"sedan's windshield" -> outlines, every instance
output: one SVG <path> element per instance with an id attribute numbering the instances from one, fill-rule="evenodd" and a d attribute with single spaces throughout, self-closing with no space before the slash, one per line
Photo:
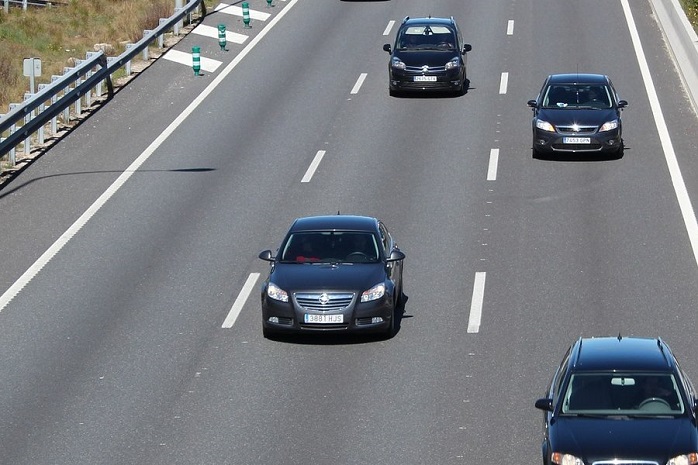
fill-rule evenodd
<path id="1" fill-rule="evenodd" d="M 610 90 L 607 86 L 601 85 L 575 84 L 555 84 L 550 86 L 545 90 L 543 98 L 542 106 L 548 108 L 573 108 L 608 109 L 612 107 L 612 99 Z"/>
<path id="2" fill-rule="evenodd" d="M 377 263 L 380 258 L 377 239 L 371 232 L 341 231 L 313 231 L 311 232 L 301 232 L 292 234 L 284 244 L 281 256 L 281 262 L 292 263 Z"/>
<path id="3" fill-rule="evenodd" d="M 586 373 L 574 374 L 571 378 L 563 398 L 562 414 L 602 415 L 653 416 L 661 416 L 683 414 L 684 406 L 675 378 L 669 373 L 646 373 Z"/>

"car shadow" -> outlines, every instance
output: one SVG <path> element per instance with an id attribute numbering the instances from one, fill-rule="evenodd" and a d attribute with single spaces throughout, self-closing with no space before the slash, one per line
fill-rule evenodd
<path id="1" fill-rule="evenodd" d="M 405 306 L 409 298 L 404 292 L 395 310 L 395 333 L 390 339 L 382 334 L 355 334 L 329 331 L 325 333 L 299 334 L 287 334 L 281 333 L 270 335 L 266 338 L 272 341 L 289 343 L 301 345 L 354 345 L 388 341 L 394 337 L 399 333 L 402 321 L 407 318 L 411 318 L 414 316 L 406 314 Z"/>

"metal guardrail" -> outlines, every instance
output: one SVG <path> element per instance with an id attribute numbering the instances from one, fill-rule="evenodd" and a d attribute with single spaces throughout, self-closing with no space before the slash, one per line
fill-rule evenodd
<path id="1" fill-rule="evenodd" d="M 10 112 L 0 118 L 0 136 L 8 132 L 9 134 L 5 139 L 0 138 L 0 157 L 10 153 L 10 163 L 14 165 L 14 151 L 17 146 L 24 143 L 25 152 L 29 152 L 31 137 L 37 133 L 43 134 L 43 128 L 63 112 L 68 110 L 73 103 L 80 102 L 83 96 L 90 96 L 94 88 L 98 88 L 97 93 L 100 97 L 102 83 L 106 82 L 108 90 L 107 100 L 111 99 L 114 93 L 111 75 L 125 65 L 129 65 L 131 60 L 146 49 L 156 39 L 172 28 L 178 34 L 179 22 L 201 5 L 203 17 L 206 13 L 204 0 L 190 0 L 184 7 L 175 9 L 175 13 L 167 19 L 161 19 L 158 28 L 145 32 L 142 39 L 136 43 L 128 45 L 126 51 L 117 57 L 106 57 L 104 52 L 88 52 L 86 60 L 81 60 L 75 68 L 68 68 L 63 76 L 53 76 L 53 83 L 46 85 L 40 85 L 40 90 L 36 93 L 28 96 L 22 104 L 11 106 Z"/>

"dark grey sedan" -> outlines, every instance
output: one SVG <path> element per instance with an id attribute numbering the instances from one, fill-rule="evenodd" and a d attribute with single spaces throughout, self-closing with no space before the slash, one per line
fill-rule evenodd
<path id="1" fill-rule="evenodd" d="M 543 154 L 558 154 L 601 153 L 621 157 L 623 152 L 621 112 L 627 105 L 627 101 L 620 100 L 608 76 L 599 74 L 557 74 L 548 76 L 537 98 L 528 102 L 534 113 L 532 124 L 532 154 L 535 159 Z"/>
<path id="2" fill-rule="evenodd" d="M 259 258 L 271 263 L 270 272 L 261 292 L 263 333 L 266 338 L 275 333 L 304 332 L 345 332 L 382 333 L 387 337 L 392 337 L 396 329 L 396 310 L 402 299 L 402 281 L 404 253 L 400 251 L 393 237 L 382 222 L 372 217 L 348 215 L 332 215 L 300 218 L 294 221 L 275 255 L 269 250 L 261 251 Z"/>

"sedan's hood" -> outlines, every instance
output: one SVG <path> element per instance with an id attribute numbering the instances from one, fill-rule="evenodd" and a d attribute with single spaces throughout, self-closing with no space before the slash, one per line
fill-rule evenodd
<path id="1" fill-rule="evenodd" d="M 384 282 L 386 278 L 385 269 L 383 263 L 371 264 L 340 264 L 336 265 L 324 264 L 287 264 L 281 263 L 276 265 L 269 280 L 288 292 L 330 290 L 363 292 L 376 284 Z"/>
<path id="2" fill-rule="evenodd" d="M 457 51 L 429 50 L 409 50 L 396 53 L 396 56 L 409 67 L 421 67 L 426 65 L 430 67 L 442 67 L 458 55 Z"/>
<path id="3" fill-rule="evenodd" d="M 579 109 L 567 108 L 559 109 L 541 108 L 538 113 L 538 119 L 544 120 L 556 126 L 569 126 L 576 124 L 583 126 L 599 126 L 607 122 L 619 118 L 617 111 L 613 109 Z"/>
<path id="4" fill-rule="evenodd" d="M 647 418 L 637 419 L 616 419 L 570 418 L 558 417 L 551 429 L 552 448 L 557 451 L 563 451 L 577 456 L 583 459 L 586 464 L 597 460 L 616 459 L 641 459 L 654 460 L 664 465 L 668 459 L 677 455 L 696 450 L 697 445 L 696 428 L 688 418 L 662 419 Z"/>

